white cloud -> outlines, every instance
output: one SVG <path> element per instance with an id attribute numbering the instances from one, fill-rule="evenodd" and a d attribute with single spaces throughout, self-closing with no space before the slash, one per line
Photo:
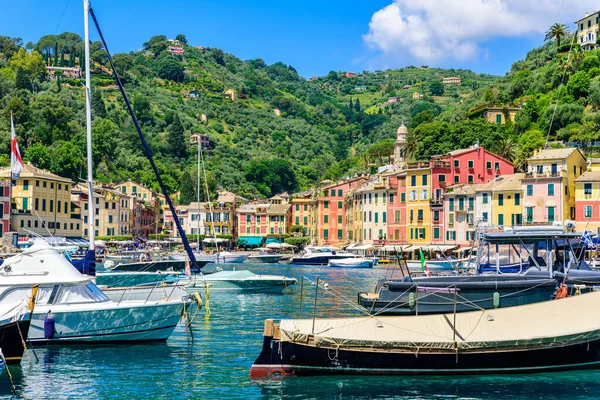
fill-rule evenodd
<path id="1" fill-rule="evenodd" d="M 458 60 L 472 59 L 485 54 L 486 48 L 481 44 L 492 37 L 515 37 L 543 33 L 553 22 L 562 22 L 574 29 L 573 21 L 582 17 L 586 11 L 591 12 L 600 8 L 595 0 L 419 0 L 395 0 L 392 4 L 374 13 L 369 24 L 369 32 L 362 37 L 369 47 L 381 51 L 386 57 L 401 58 L 407 55 L 424 62 L 433 62 L 437 60 L 451 58 Z"/>

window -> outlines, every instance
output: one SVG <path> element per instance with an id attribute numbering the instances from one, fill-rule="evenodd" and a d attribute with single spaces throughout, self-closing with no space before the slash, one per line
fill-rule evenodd
<path id="1" fill-rule="evenodd" d="M 307 225 L 308 223 L 308 217 L 305 216 L 303 220 L 304 225 Z"/>
<path id="2" fill-rule="evenodd" d="M 502 122 L 502 114 L 498 114 L 500 113 L 496 114 L 496 123 L 501 124 Z"/>
<path id="3" fill-rule="evenodd" d="M 459 175 L 455 175 L 454 178 L 454 182 L 455 184 L 460 183 L 460 177 Z"/>
<path id="4" fill-rule="evenodd" d="M 400 210 L 395 210 L 394 213 L 394 222 L 398 223 L 401 222 L 400 219 Z"/>
<path id="5" fill-rule="evenodd" d="M 515 193 L 514 198 L 514 205 L 518 206 L 519 205 L 521 204 L 520 199 L 520 193 Z"/>
<path id="6" fill-rule="evenodd" d="M 455 203 L 455 199 L 453 198 L 449 198 L 449 211 L 454 211 Z"/>
<path id="7" fill-rule="evenodd" d="M 329 208 L 329 203 L 328 201 L 324 201 L 324 208 L 327 209 Z"/>
<path id="8" fill-rule="evenodd" d="M 95 226 L 99 226 L 99 219 L 95 219 Z"/>
<path id="9" fill-rule="evenodd" d="M 448 217 L 448 224 L 449 226 L 453 226 L 454 224 L 454 213 L 450 213 Z"/>
<path id="10" fill-rule="evenodd" d="M 298 225 L 300 224 L 300 218 L 301 217 L 297 216 L 295 218 L 295 224 Z"/>
<path id="11" fill-rule="evenodd" d="M 456 232 L 454 231 L 447 231 L 446 234 L 446 240 L 451 241 L 456 241 Z"/>
<path id="12" fill-rule="evenodd" d="M 458 209 L 461 211 L 465 210 L 464 209 L 464 199 L 463 197 L 459 197 L 458 200 Z"/>
<path id="13" fill-rule="evenodd" d="M 304 211 L 308 211 L 308 206 L 306 203 L 304 206 Z"/>
<path id="14" fill-rule="evenodd" d="M 23 210 L 28 210 L 29 208 L 29 203 L 28 205 L 29 200 L 30 199 L 26 197 L 24 198 L 23 199 Z"/>
<path id="15" fill-rule="evenodd" d="M 468 209 L 469 211 L 473 211 L 474 209 L 474 198 L 470 197 L 469 199 L 468 197 Z"/>
<path id="16" fill-rule="evenodd" d="M 474 161 L 472 160 L 468 160 L 468 169 L 473 169 L 474 167 Z"/>
<path id="17" fill-rule="evenodd" d="M 439 174 L 438 177 L 438 182 L 443 183 L 447 182 L 446 181 L 446 177 L 445 174 Z"/>
<path id="18" fill-rule="evenodd" d="M 554 184 L 548 184 L 548 195 L 550 196 L 554 195 Z"/>
<path id="19" fill-rule="evenodd" d="M 482 214 L 482 218 L 483 222 L 487 222 L 488 220 L 488 212 L 483 212 Z"/>
<path id="20" fill-rule="evenodd" d="M 61 209 L 61 202 L 59 199 L 57 202 L 57 212 L 60 213 Z"/>
<path id="21" fill-rule="evenodd" d="M 372 222 L 372 213 L 370 210 L 368 213 L 368 221 L 371 222 Z"/>
<path id="22" fill-rule="evenodd" d="M 262 216 L 258 215 L 256 217 L 256 223 L 261 223 L 261 217 Z"/>
<path id="23" fill-rule="evenodd" d="M 374 196 L 374 201 L 376 205 L 378 202 L 378 193 L 375 193 Z"/>
<path id="24" fill-rule="evenodd" d="M 433 238 L 436 239 L 440 239 L 440 228 L 438 227 L 434 227 L 433 230 Z"/>
<path id="25" fill-rule="evenodd" d="M 585 183 L 584 186 L 584 195 L 592 195 L 592 184 L 590 183 Z"/>
<path id="26" fill-rule="evenodd" d="M 338 209 L 342 209 L 343 207 L 343 203 L 344 202 L 340 201 L 338 203 Z"/>
<path id="27" fill-rule="evenodd" d="M 592 207 L 591 205 L 588 205 L 584 206 L 584 217 L 587 218 L 591 218 L 592 216 Z"/>
<path id="28" fill-rule="evenodd" d="M 54 189 L 54 184 L 52 181 L 50 184 L 50 188 L 53 189 Z"/>
<path id="29" fill-rule="evenodd" d="M 428 190 L 426 189 L 422 189 L 420 193 L 420 200 L 428 200 L 429 196 L 428 194 Z"/>
<path id="30" fill-rule="evenodd" d="M 378 219 L 379 214 L 380 213 L 376 212 L 374 214 L 375 219 L 375 223 L 378 223 L 379 221 L 379 217 Z"/>
<path id="31" fill-rule="evenodd" d="M 504 224 L 504 215 L 502 214 L 498 214 L 498 225 L 503 226 Z"/>
<path id="32" fill-rule="evenodd" d="M 487 161 L 486 164 L 486 169 L 491 170 L 492 168 L 492 163 L 491 161 Z"/>
<path id="33" fill-rule="evenodd" d="M 382 221 L 383 223 L 387 223 L 387 214 L 386 212 L 382 212 Z"/>
<path id="34" fill-rule="evenodd" d="M 23 190 L 28 190 L 29 186 L 29 180 L 23 180 Z"/>
<path id="35" fill-rule="evenodd" d="M 411 223 L 414 219 L 414 210 L 411 209 L 409 213 L 409 216 Z"/>
<path id="36" fill-rule="evenodd" d="M 47 187 L 47 183 L 45 180 L 43 183 L 43 188 L 46 188 Z"/>
<path id="37" fill-rule="evenodd" d="M 533 207 L 526 207 L 526 222 L 530 223 L 533 222 Z"/>
<path id="38" fill-rule="evenodd" d="M 472 175 L 468 175 L 468 183 L 470 184 L 474 182 L 474 176 Z"/>
<path id="39" fill-rule="evenodd" d="M 51 199 L 49 203 L 50 207 L 49 206 L 49 211 L 52 212 L 54 211 L 54 200 Z"/>
<path id="40" fill-rule="evenodd" d="M 324 223 L 328 223 L 329 220 L 328 215 L 324 215 L 323 218 Z"/>
<path id="41" fill-rule="evenodd" d="M 323 231 L 323 235 L 324 239 L 328 239 L 328 229 L 324 229 Z"/>
<path id="42" fill-rule="evenodd" d="M 423 219 L 423 211 L 422 209 L 418 209 L 417 212 L 417 219 L 418 221 L 422 221 Z"/>
<path id="43" fill-rule="evenodd" d="M 331 192 L 331 196 L 334 197 L 335 197 L 336 193 L 335 189 L 332 189 Z"/>
<path id="44" fill-rule="evenodd" d="M 338 189 L 338 196 L 341 197 L 343 196 L 343 193 L 342 189 Z"/>
<path id="45" fill-rule="evenodd" d="M 343 219 L 342 215 L 338 215 L 338 224 L 342 224 L 343 223 Z"/>
<path id="46" fill-rule="evenodd" d="M 433 220 L 435 221 L 439 221 L 440 219 L 440 214 L 439 210 L 435 210 L 433 213 Z"/>
<path id="47" fill-rule="evenodd" d="M 389 194 L 389 202 L 392 203 L 394 202 L 394 194 Z"/>
<path id="48" fill-rule="evenodd" d="M 487 193 L 483 193 L 482 196 L 482 204 L 488 204 L 488 195 Z"/>
<path id="49" fill-rule="evenodd" d="M 494 169 L 497 171 L 501 170 L 500 169 L 500 164 L 499 162 L 495 162 L 494 165 Z"/>
<path id="50" fill-rule="evenodd" d="M 460 169 L 460 161 L 458 160 L 454 160 L 454 168 L 458 169 L 459 167 Z"/>
<path id="51" fill-rule="evenodd" d="M 548 207 L 548 222 L 554 222 L 555 218 L 555 207 Z"/>
<path id="52" fill-rule="evenodd" d="M 498 194 L 498 204 L 499 206 L 503 206 L 504 204 L 504 195 L 502 194 Z"/>
<path id="53" fill-rule="evenodd" d="M 412 187 L 416 186 L 416 179 L 417 179 L 416 175 L 412 175 L 411 178 L 411 185 L 409 186 L 414 186 Z"/>
<path id="54" fill-rule="evenodd" d="M 426 186 L 428 183 L 428 175 L 424 174 L 423 176 L 422 174 L 422 186 Z"/>
<path id="55" fill-rule="evenodd" d="M 527 196 L 533 196 L 533 185 L 527 185 L 526 188 L 526 192 Z"/>
<path id="56" fill-rule="evenodd" d="M 387 195 L 388 194 L 384 193 L 382 195 L 382 200 L 384 204 L 387 202 Z"/>
<path id="57" fill-rule="evenodd" d="M 417 192 L 416 190 L 413 190 L 409 191 L 409 200 L 412 201 L 416 201 L 417 199 Z"/>
<path id="58" fill-rule="evenodd" d="M 39 180 L 36 180 L 36 187 L 39 187 Z"/>

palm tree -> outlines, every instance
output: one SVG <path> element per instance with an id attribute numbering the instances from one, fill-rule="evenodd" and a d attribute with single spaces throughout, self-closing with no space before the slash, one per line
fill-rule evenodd
<path id="1" fill-rule="evenodd" d="M 406 140 L 403 146 L 402 150 L 402 154 L 405 160 L 406 161 L 411 160 L 415 156 L 419 146 L 418 140 L 415 134 L 410 131 L 409 132 L 406 137 Z"/>
<path id="2" fill-rule="evenodd" d="M 560 47 L 561 42 L 561 38 L 566 36 L 570 34 L 569 28 L 564 24 L 554 23 L 550 28 L 546 34 L 545 41 L 550 41 L 548 40 L 556 39 L 557 43 L 557 47 Z"/>
<path id="3" fill-rule="evenodd" d="M 498 141 L 494 147 L 494 152 L 501 157 L 502 157 L 511 162 L 514 162 L 517 154 L 518 146 L 516 141 L 511 138 L 506 138 Z"/>

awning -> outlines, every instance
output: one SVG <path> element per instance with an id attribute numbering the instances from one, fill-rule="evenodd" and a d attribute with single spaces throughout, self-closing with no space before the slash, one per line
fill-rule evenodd
<path id="1" fill-rule="evenodd" d="M 411 252 L 421 250 L 421 249 L 425 250 L 429 245 L 411 245 L 408 249 L 407 247 L 407 251 Z"/>
<path id="2" fill-rule="evenodd" d="M 371 250 L 375 249 L 375 247 L 371 245 L 358 245 L 351 249 L 352 250 Z"/>
<path id="3" fill-rule="evenodd" d="M 453 250 L 453 253 L 458 253 L 466 251 L 474 250 L 475 251 L 477 250 L 477 246 L 464 246 L 457 249 Z"/>
<path id="4" fill-rule="evenodd" d="M 240 236 L 238 239 L 238 245 L 256 246 L 260 246 L 263 241 L 264 237 L 260 236 Z"/>
<path id="5" fill-rule="evenodd" d="M 444 251 L 451 250 L 457 247 L 457 245 L 445 244 L 432 244 L 422 249 L 424 250 L 431 251 Z"/>
<path id="6" fill-rule="evenodd" d="M 205 238 L 203 241 L 203 243 L 222 243 L 227 241 L 227 239 L 217 238 Z"/>
<path id="7" fill-rule="evenodd" d="M 381 248 L 381 250 L 386 251 L 402 251 L 410 247 L 411 246 L 406 244 L 404 245 L 386 245 Z"/>

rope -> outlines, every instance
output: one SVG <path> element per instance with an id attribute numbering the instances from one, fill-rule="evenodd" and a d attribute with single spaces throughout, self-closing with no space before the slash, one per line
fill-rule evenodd
<path id="1" fill-rule="evenodd" d="M 34 366 L 33 365 L 32 361 L 28 352 L 27 346 L 20 328 L 19 322 L 16 323 L 19 333 L 20 338 L 24 349 L 24 353 L 25 353 L 29 362 L 30 366 Z"/>
<path id="2" fill-rule="evenodd" d="M 3 353 L 1 349 L 0 350 L 0 356 L 5 365 L 5 366 L 9 380 L 11 385 L 11 389 L 12 389 L 14 395 L 16 395 L 16 387 L 14 384 L 12 375 L 10 371 L 7 363 Z"/>

